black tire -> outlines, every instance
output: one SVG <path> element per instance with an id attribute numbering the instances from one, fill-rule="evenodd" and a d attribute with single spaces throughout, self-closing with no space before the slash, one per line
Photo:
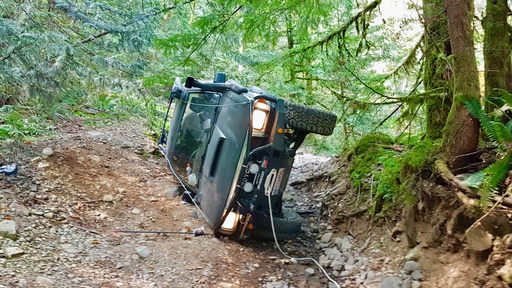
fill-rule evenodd
<path id="1" fill-rule="evenodd" d="M 276 236 L 278 240 L 291 240 L 296 238 L 301 231 L 301 226 L 303 221 L 302 217 L 293 210 L 287 209 L 282 209 L 283 217 L 273 217 L 275 230 L 276 230 Z M 269 240 L 273 240 L 274 238 L 270 221 L 271 218 L 265 217 L 264 221 L 257 221 L 261 223 L 256 223 L 255 228 L 252 235 L 258 238 Z"/>
<path id="2" fill-rule="evenodd" d="M 336 123 L 336 114 L 329 112 L 306 106 L 301 104 L 285 101 L 285 111 L 286 123 L 290 128 L 318 134 L 327 136 L 332 134 Z"/>

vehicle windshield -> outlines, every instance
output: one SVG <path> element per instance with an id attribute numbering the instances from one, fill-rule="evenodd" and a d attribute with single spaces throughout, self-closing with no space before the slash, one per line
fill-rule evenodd
<path id="1" fill-rule="evenodd" d="M 189 185 L 195 187 L 197 183 L 207 145 L 210 137 L 211 127 L 214 123 L 216 113 L 221 94 L 217 93 L 190 93 L 188 99 L 185 112 L 183 116 L 179 130 L 177 134 L 176 143 L 173 153 L 172 161 L 177 171 L 181 178 L 186 179 Z"/>

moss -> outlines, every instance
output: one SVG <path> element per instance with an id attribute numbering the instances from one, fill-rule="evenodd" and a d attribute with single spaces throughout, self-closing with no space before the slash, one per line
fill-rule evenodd
<path id="1" fill-rule="evenodd" d="M 420 142 L 413 146 L 403 157 L 403 161 L 404 165 L 400 174 L 402 179 L 404 181 L 411 176 L 426 169 L 426 170 L 431 171 L 431 169 L 428 169 L 431 164 L 434 163 L 435 157 L 437 155 L 441 145 L 441 140 L 432 140 L 428 139 Z"/>
<path id="2" fill-rule="evenodd" d="M 364 136 L 357 142 L 352 151 L 351 155 L 356 156 L 363 154 L 368 152 L 368 150 L 373 150 L 377 147 L 383 145 L 392 145 L 394 142 L 392 138 L 388 135 L 381 133 L 371 133 Z"/>
<path id="3" fill-rule="evenodd" d="M 350 176 L 353 181 L 354 186 L 360 186 L 362 191 L 368 191 L 367 196 L 371 193 L 374 200 L 372 204 L 371 212 L 384 214 L 389 210 L 400 207 L 404 204 L 413 204 L 416 200 L 412 187 L 415 182 L 416 177 L 423 177 L 421 172 L 430 173 L 429 164 L 433 163 L 435 152 L 440 145 L 439 141 L 426 140 L 418 142 L 412 148 L 404 147 L 403 151 L 396 151 L 393 146 L 394 142 L 389 136 L 382 134 L 369 134 L 361 139 L 355 146 L 352 152 L 352 164 L 350 168 Z"/>

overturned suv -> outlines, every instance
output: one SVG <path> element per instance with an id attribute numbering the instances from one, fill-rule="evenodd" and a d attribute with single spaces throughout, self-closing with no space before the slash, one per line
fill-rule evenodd
<path id="1" fill-rule="evenodd" d="M 171 169 L 200 208 L 207 221 L 211 226 L 216 236 L 226 236 L 236 239 L 241 239 L 251 234 L 255 234 L 265 238 L 272 238 L 275 234 L 278 239 L 290 239 L 300 232 L 302 219 L 297 213 L 283 208 L 282 199 L 296 152 L 308 133 L 327 135 L 332 134 L 336 121 L 336 115 L 302 105 L 285 101 L 258 88 L 247 88 L 231 81 L 225 81 L 225 74 L 217 73 L 213 82 L 200 82 L 189 76 L 184 84 L 177 78 L 172 89 L 170 101 L 175 103 L 173 115 L 168 130 L 163 132 L 160 141 L 160 149 L 165 155 Z"/>

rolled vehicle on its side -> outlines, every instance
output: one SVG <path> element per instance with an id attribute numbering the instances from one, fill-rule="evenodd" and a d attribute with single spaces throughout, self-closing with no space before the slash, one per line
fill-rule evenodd
<path id="1" fill-rule="evenodd" d="M 159 146 L 165 155 L 174 174 L 186 188 L 187 192 L 200 207 L 203 214 L 217 236 L 226 236 L 236 239 L 241 239 L 251 234 L 256 234 L 266 238 L 272 237 L 273 233 L 270 216 L 278 239 L 291 239 L 300 232 L 301 218 L 297 213 L 282 208 L 282 199 L 296 152 L 308 133 L 327 135 L 332 134 L 336 121 L 335 114 L 283 100 L 258 88 L 247 88 L 231 81 L 225 81 L 226 75 L 217 73 L 213 82 L 198 81 L 191 77 L 187 78 L 184 86 L 178 77 L 171 91 L 171 101 L 176 102 L 168 131 L 162 135 Z"/>

